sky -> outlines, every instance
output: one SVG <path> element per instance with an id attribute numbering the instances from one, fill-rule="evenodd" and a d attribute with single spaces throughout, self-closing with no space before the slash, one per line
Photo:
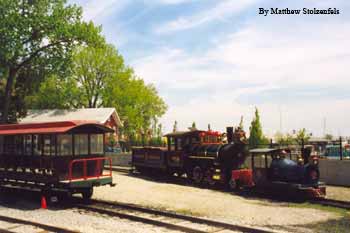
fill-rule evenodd
<path id="1" fill-rule="evenodd" d="M 161 119 L 165 132 L 171 131 L 174 121 L 178 121 L 178 129 L 186 130 L 194 121 L 199 129 L 206 129 L 209 123 L 214 130 L 224 131 L 226 126 L 237 126 L 242 115 L 244 120 L 244 128 L 248 131 L 256 106 L 259 110 L 264 133 L 271 138 L 278 130 L 288 134 L 295 130 L 305 128 L 315 136 L 321 136 L 325 133 L 346 136 L 350 134 L 350 0 L 286 0 L 282 1 L 274 0 L 69 0 L 68 2 L 83 6 L 83 19 L 101 26 L 108 42 L 115 45 L 124 58 L 127 64 L 134 68 L 136 75 L 144 79 L 146 83 L 155 85 L 160 95 L 168 105 L 168 111 Z M 319 9 L 337 8 L 340 13 L 336 15 L 259 15 L 259 8 L 268 8 Z"/>

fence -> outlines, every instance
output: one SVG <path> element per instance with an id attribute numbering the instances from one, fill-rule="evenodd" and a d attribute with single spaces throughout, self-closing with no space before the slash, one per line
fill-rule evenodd
<path id="1" fill-rule="evenodd" d="M 293 154 L 298 154 L 303 155 L 308 147 L 312 149 L 312 154 L 316 154 L 322 158 L 340 160 L 350 159 L 350 146 L 347 140 L 345 140 L 340 136 L 338 140 L 314 140 L 307 141 L 301 140 L 300 143 L 289 144 L 273 143 L 272 138 L 269 144 L 260 144 L 250 149 L 257 148 L 267 147 L 274 148 L 287 148 L 291 150 Z"/>

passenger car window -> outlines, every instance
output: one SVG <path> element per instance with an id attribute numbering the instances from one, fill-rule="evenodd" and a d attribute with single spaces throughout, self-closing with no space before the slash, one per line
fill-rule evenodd
<path id="1" fill-rule="evenodd" d="M 41 147 L 41 139 L 42 139 L 41 135 L 33 135 L 32 138 L 33 149 L 34 155 L 40 155 L 42 154 Z"/>
<path id="2" fill-rule="evenodd" d="M 103 154 L 103 135 L 101 134 L 91 134 L 90 137 L 90 146 L 91 154 Z"/>
<path id="3" fill-rule="evenodd" d="M 26 135 L 24 141 L 24 154 L 27 155 L 32 155 L 32 135 Z"/>
<path id="4" fill-rule="evenodd" d="M 62 134 L 57 136 L 57 151 L 58 155 L 64 156 L 71 155 L 72 155 L 72 135 L 64 134 Z"/>
<path id="5" fill-rule="evenodd" d="M 89 146 L 88 138 L 88 134 L 75 134 L 74 137 L 74 155 L 87 155 L 88 153 L 88 144 Z"/>

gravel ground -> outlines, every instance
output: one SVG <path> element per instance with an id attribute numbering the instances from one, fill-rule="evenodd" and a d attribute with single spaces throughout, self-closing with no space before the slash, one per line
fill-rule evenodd
<path id="1" fill-rule="evenodd" d="M 121 219 L 108 217 L 93 213 L 88 213 L 75 209 L 57 209 L 53 208 L 45 209 L 40 209 L 38 203 L 27 201 L 17 201 L 14 203 L 5 203 L 0 202 L 0 216 L 3 216 L 20 219 L 53 226 L 75 231 L 87 233 L 97 233 L 95 232 L 104 233 L 124 233 L 126 232 L 131 233 L 148 232 L 152 233 L 163 232 L 174 232 L 176 231 L 171 231 L 161 228 L 157 228 L 152 226 Z M 7 229 L 15 232 L 28 233 L 48 232 L 36 227 L 3 221 L 0 220 L 0 229 Z"/>
<path id="2" fill-rule="evenodd" d="M 112 187 L 107 186 L 96 188 L 93 198 L 105 200 L 137 204 L 142 206 L 174 211 L 185 214 L 190 214 L 247 226 L 254 226 L 277 230 L 281 232 L 314 232 L 321 223 L 329 226 L 336 225 L 342 221 L 350 221 L 337 213 L 316 209 L 295 207 L 296 205 L 280 202 L 275 202 L 262 199 L 246 198 L 224 192 L 171 183 L 162 182 L 140 176 L 133 176 L 123 173 L 114 172 L 113 177 L 118 186 Z M 40 209 L 39 200 L 23 200 L 19 197 L 5 201 L 0 198 L 0 216 L 12 217 L 83 232 L 174 232 L 165 229 L 121 219 L 83 211 L 75 209 L 50 208 L 46 210 Z M 15 232 L 45 232 L 32 226 L 27 226 L 0 221 L 0 229 L 9 229 Z M 330 187 L 328 193 L 337 193 L 341 197 L 345 197 L 350 194 L 350 189 Z"/>
<path id="3" fill-rule="evenodd" d="M 327 185 L 327 198 L 344 201 L 346 201 L 350 202 L 350 187 L 346 187 L 332 186 Z"/>
<path id="4" fill-rule="evenodd" d="M 224 192 L 164 182 L 160 182 L 140 176 L 133 176 L 121 173 L 114 172 L 114 181 L 118 184 L 114 188 L 102 187 L 95 190 L 94 198 L 106 200 L 138 204 L 143 206 L 175 211 L 182 213 L 195 215 L 217 219 L 237 224 L 252 226 L 266 227 L 285 230 L 293 232 L 297 231 L 304 232 L 313 232 L 309 225 L 330 221 L 335 221 L 342 217 L 335 213 L 316 209 L 295 207 L 283 202 L 277 202 L 255 199 L 247 199 L 239 196 Z"/>

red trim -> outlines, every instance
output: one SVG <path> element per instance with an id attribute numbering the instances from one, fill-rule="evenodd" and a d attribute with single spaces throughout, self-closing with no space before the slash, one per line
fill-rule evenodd
<path id="1" fill-rule="evenodd" d="M 309 189 L 306 191 L 308 196 L 312 198 L 324 198 L 326 195 L 326 189 L 325 187 L 322 187 L 318 188 L 313 188 Z"/>
<path id="2" fill-rule="evenodd" d="M 0 135 L 5 135 L 28 134 L 39 134 L 60 133 L 65 133 L 73 129 L 73 128 L 85 125 L 94 125 L 98 127 L 109 129 L 105 126 L 94 121 L 64 121 L 60 122 L 36 123 L 16 124 L 12 124 L 0 125 Z"/>
<path id="3" fill-rule="evenodd" d="M 254 186 L 253 178 L 253 174 L 252 169 L 239 169 L 237 170 L 232 170 L 232 179 L 237 180 L 239 180 L 241 185 L 250 187 Z"/>
<path id="4" fill-rule="evenodd" d="M 69 165 L 69 169 L 68 180 L 71 181 L 83 179 L 85 180 L 91 178 L 110 177 L 112 177 L 112 161 L 110 157 L 95 157 L 97 158 L 77 159 L 70 161 Z M 83 175 L 79 177 L 73 177 L 73 165 L 78 163 L 82 163 L 83 165 Z M 95 166 L 94 173 L 93 175 L 88 175 L 87 172 L 87 162 L 90 161 L 94 161 L 96 162 Z M 106 159 L 109 163 L 109 172 L 106 174 L 103 173 L 103 167 L 102 169 L 102 173 L 100 169 L 102 161 L 106 161 Z"/>

